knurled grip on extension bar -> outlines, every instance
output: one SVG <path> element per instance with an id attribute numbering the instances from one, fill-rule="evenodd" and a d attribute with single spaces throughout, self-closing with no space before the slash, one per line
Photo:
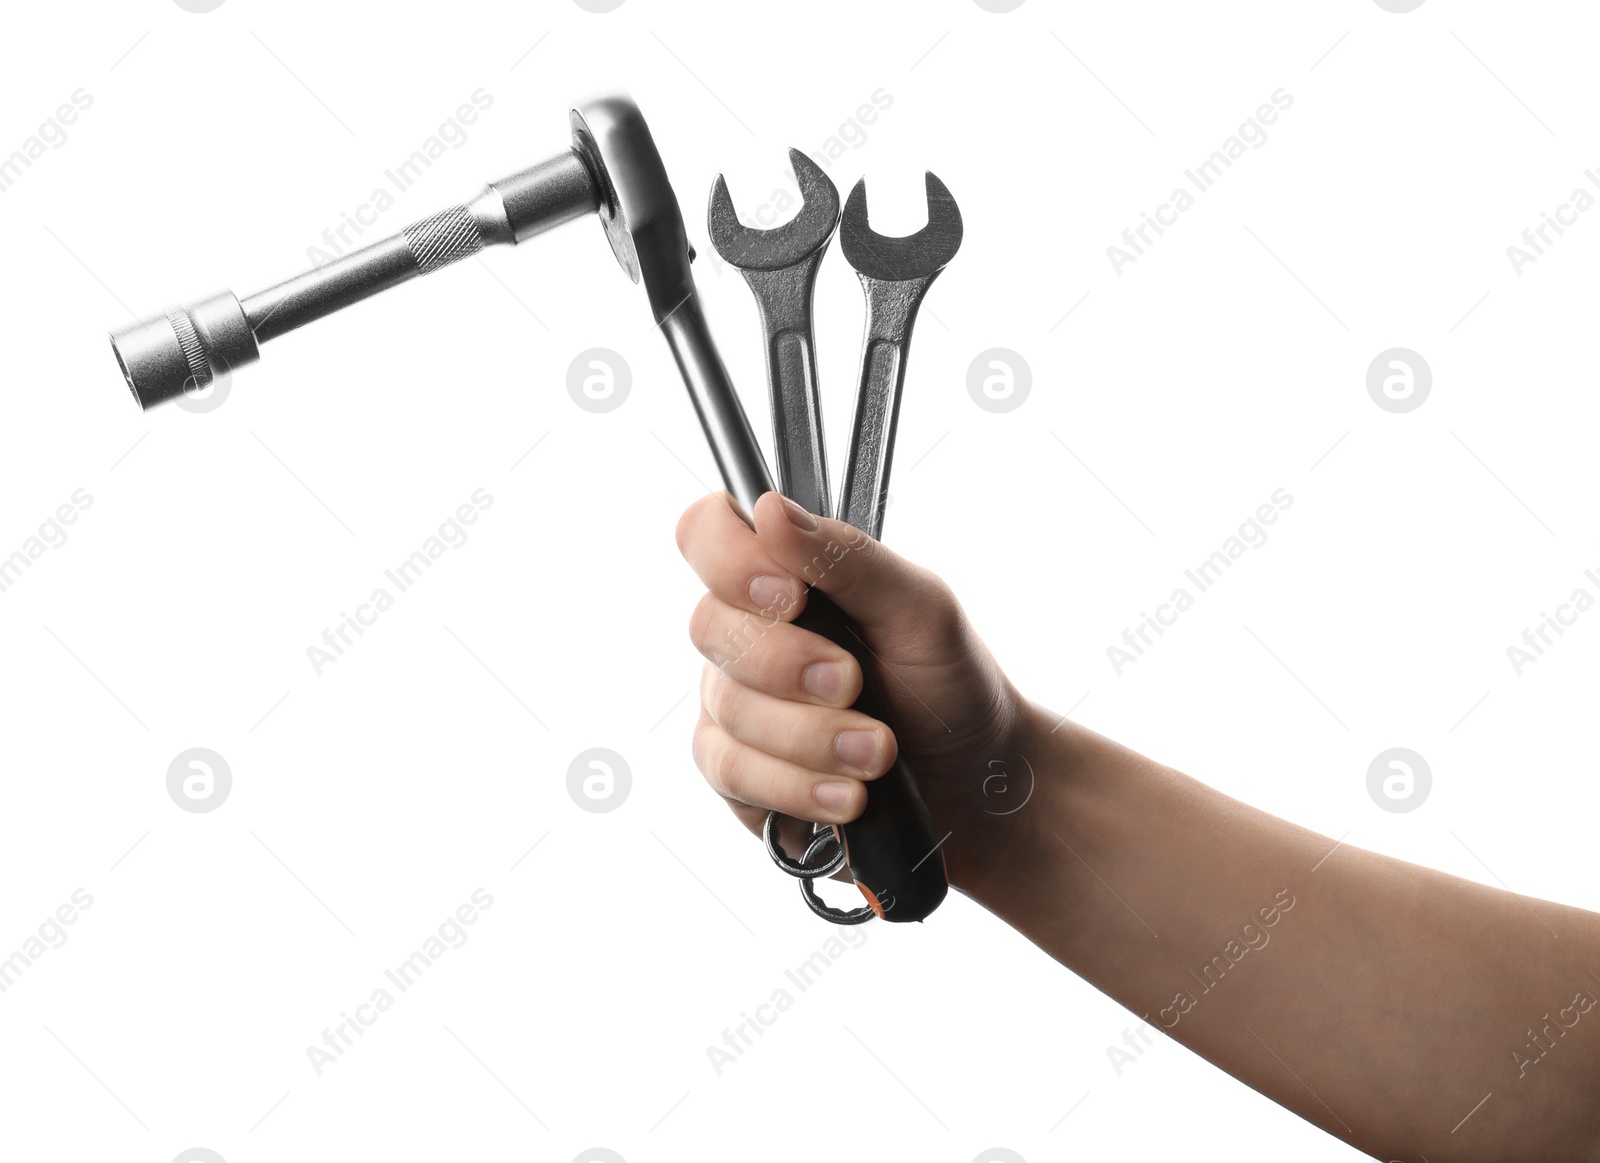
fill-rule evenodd
<path id="1" fill-rule="evenodd" d="M 403 233 L 417 264 L 419 273 L 428 274 L 481 251 L 485 247 L 479 228 L 466 206 L 457 205 L 407 226 Z"/>

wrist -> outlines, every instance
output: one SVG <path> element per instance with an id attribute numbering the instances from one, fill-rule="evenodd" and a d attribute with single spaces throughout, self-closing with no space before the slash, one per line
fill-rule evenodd
<path id="1" fill-rule="evenodd" d="M 1080 780 L 1085 759 L 1077 728 L 1060 715 L 1019 697 L 1017 720 L 994 759 L 976 777 L 964 827 L 951 837 L 948 863 L 952 886 L 988 907 L 999 893 L 1013 893 L 1055 855 L 1049 846 L 1058 844 L 1051 832 L 1068 810 L 1058 805 L 1071 786 Z"/>

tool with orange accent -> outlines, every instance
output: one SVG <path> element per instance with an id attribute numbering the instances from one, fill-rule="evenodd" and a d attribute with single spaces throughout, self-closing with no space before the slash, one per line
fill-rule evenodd
<path id="1" fill-rule="evenodd" d="M 709 238 L 721 257 L 742 272 L 756 298 L 763 330 L 781 492 L 816 514 L 829 515 L 831 509 L 812 326 L 812 301 L 818 267 L 837 227 L 845 256 L 862 281 L 868 307 L 850 452 L 838 517 L 876 539 L 880 535 L 911 329 L 926 289 L 958 250 L 964 228 L 954 200 L 936 176 L 927 173 L 928 222 L 922 230 L 905 238 L 883 236 L 869 228 L 864 182 L 855 186 L 841 216 L 838 192 L 820 168 L 800 150 L 789 151 L 803 202 L 793 220 L 767 231 L 740 224 L 722 177 L 714 183 L 708 213 Z M 839 828 L 815 831 L 798 863 L 783 853 L 778 837 L 780 814 L 769 813 L 763 832 L 768 852 L 781 869 L 800 880 L 805 902 L 820 916 L 839 924 L 858 924 L 875 915 L 893 921 L 922 921 L 946 898 L 948 881 L 940 846 L 912 772 L 902 756 L 881 778 L 867 783 L 867 805 L 861 817 Z M 814 588 L 795 623 L 847 648 L 860 664 L 864 687 L 853 708 L 889 724 L 889 707 L 870 651 L 836 605 Z M 868 904 L 850 911 L 832 908 L 817 896 L 813 881 L 836 873 L 845 863 Z"/>

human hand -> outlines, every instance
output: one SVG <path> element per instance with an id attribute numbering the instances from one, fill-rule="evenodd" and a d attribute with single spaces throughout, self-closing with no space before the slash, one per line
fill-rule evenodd
<path id="1" fill-rule="evenodd" d="M 857 818 L 866 804 L 866 783 L 888 771 L 899 751 L 911 766 L 933 819 L 953 884 L 961 888 L 979 875 L 984 865 L 984 823 L 1012 810 L 1031 785 L 1026 775 L 1012 781 L 1006 765 L 1017 762 L 1042 715 L 1015 690 L 974 630 L 945 582 L 843 522 L 814 516 L 775 493 L 763 496 L 754 509 L 754 531 L 734 512 L 725 494 L 706 496 L 686 510 L 676 530 L 680 551 L 709 589 L 691 616 L 690 636 L 706 659 L 693 752 L 698 768 L 750 830 L 759 833 L 769 809 L 801 821 L 840 824 Z M 895 729 L 850 709 L 862 686 L 860 667 L 847 650 L 791 623 L 804 606 L 808 583 L 827 594 L 850 617 L 874 657 Z M 797 828 L 784 836 L 786 850 L 797 856 L 804 842 Z"/>

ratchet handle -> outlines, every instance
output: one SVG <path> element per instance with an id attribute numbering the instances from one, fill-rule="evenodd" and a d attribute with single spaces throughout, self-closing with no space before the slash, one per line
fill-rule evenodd
<path id="1" fill-rule="evenodd" d="M 948 895 L 948 878 L 940 843 L 912 771 L 902 756 L 897 758 L 892 768 L 878 779 L 866 782 L 867 806 L 860 817 L 836 829 L 841 836 L 851 874 L 874 914 L 891 922 L 921 921 L 933 912 Z M 849 651 L 859 663 L 863 677 L 862 690 L 852 708 L 892 727 L 886 695 L 875 671 L 873 656 L 841 610 L 823 593 L 813 588 L 795 625 L 813 631 Z"/>

